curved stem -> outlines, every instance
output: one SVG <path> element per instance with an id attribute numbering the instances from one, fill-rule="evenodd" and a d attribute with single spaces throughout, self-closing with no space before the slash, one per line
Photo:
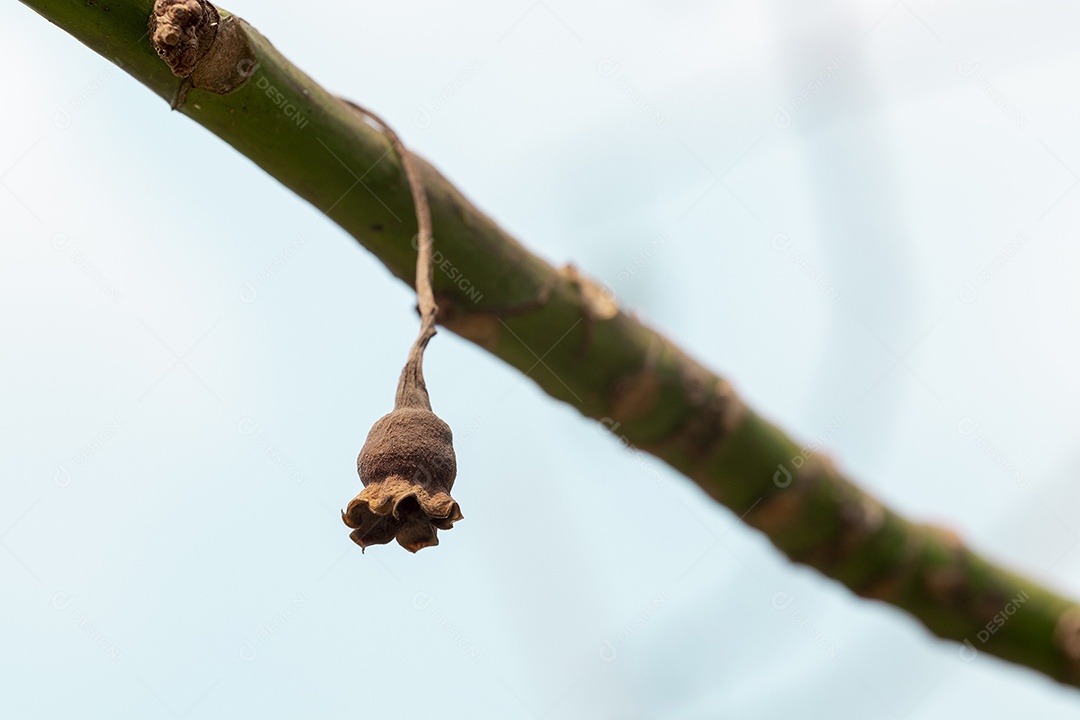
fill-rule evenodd
<path id="1" fill-rule="evenodd" d="M 408 183 L 415 208 L 418 230 L 416 238 L 417 258 L 415 283 L 421 324 L 419 335 L 412 346 L 405 366 L 400 377 L 395 399 L 395 408 L 406 407 L 418 407 L 431 410 L 430 402 L 423 376 L 423 354 L 429 341 L 437 333 L 436 322 L 438 311 L 432 286 L 433 266 L 433 240 L 430 208 L 425 187 L 409 151 L 389 124 L 377 114 L 350 100 L 341 97 L 343 102 L 376 122 L 395 148 Z"/>

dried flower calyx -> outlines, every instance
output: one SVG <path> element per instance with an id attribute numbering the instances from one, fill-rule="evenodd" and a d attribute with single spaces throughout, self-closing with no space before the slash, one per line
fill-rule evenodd
<path id="1" fill-rule="evenodd" d="M 451 428 L 432 411 L 422 369 L 423 354 L 430 339 L 436 334 L 435 321 L 438 312 L 432 289 L 432 242 L 430 213 L 421 179 L 414 169 L 410 155 L 387 124 L 370 112 L 352 103 L 347 104 L 379 123 L 398 152 L 416 207 L 418 226 L 418 250 L 416 286 L 422 328 L 411 349 L 397 388 L 394 411 L 377 421 L 370 431 L 357 459 L 357 469 L 365 489 L 351 501 L 342 515 L 343 522 L 353 530 L 350 536 L 361 548 L 394 540 L 411 552 L 439 544 L 437 530 L 448 530 L 463 517 L 458 504 L 450 495 L 457 471 Z"/>

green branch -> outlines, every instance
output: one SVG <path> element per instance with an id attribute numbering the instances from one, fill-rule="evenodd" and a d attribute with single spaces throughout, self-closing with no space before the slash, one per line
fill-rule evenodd
<path id="1" fill-rule="evenodd" d="M 963 643 L 961 655 L 985 652 L 1034 669 L 1064 683 L 1080 686 L 1080 607 L 1032 581 L 1009 572 L 973 553 L 950 533 L 903 519 L 852 483 L 820 455 L 801 462 L 801 446 L 745 406 L 729 385 L 638 319 L 618 309 L 597 285 L 570 268 L 556 269 L 528 251 L 467 200 L 429 164 L 421 163 L 443 268 L 434 277 L 441 324 L 521 370 L 549 394 L 597 421 L 635 447 L 667 462 L 767 537 L 792 560 L 814 567 L 861 596 L 887 602 L 912 614 L 937 636 Z M 295 67 L 252 27 L 223 13 L 230 46 L 216 50 L 216 65 L 199 64 L 189 90 L 152 48 L 146 33 L 152 0 L 90 2 L 22 0 L 27 5 L 117 65 L 232 146 L 345 229 L 401 279 L 412 285 L 416 266 L 415 219 L 408 183 L 385 135 Z M 461 290 L 462 286 L 482 289 L 482 295 Z"/>

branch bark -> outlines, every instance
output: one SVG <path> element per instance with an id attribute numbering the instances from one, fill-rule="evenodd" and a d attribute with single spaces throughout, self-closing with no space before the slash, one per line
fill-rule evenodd
<path id="1" fill-rule="evenodd" d="M 441 324 L 524 372 L 545 391 L 690 478 L 749 525 L 761 531 L 792 560 L 815 568 L 863 597 L 887 602 L 910 613 L 938 637 L 963 643 L 961 656 L 984 652 L 1036 670 L 1066 684 L 1080 686 L 1080 605 L 976 555 L 950 532 L 902 518 L 844 477 L 826 457 L 815 456 L 796 467 L 800 446 L 745 405 L 728 384 L 655 331 L 615 305 L 595 283 L 569 267 L 558 270 L 523 247 L 474 206 L 430 165 L 416 158 L 430 202 L 433 225 L 446 271 L 433 276 Z M 215 52 L 236 66 L 196 68 L 194 87 L 177 77 L 151 47 L 146 31 L 153 0 L 90 2 L 22 0 L 27 5 L 111 61 L 232 146 L 345 229 L 401 279 L 413 286 L 417 264 L 417 230 L 409 185 L 387 137 L 294 66 L 252 27 L 222 11 L 229 39 L 242 44 Z"/>

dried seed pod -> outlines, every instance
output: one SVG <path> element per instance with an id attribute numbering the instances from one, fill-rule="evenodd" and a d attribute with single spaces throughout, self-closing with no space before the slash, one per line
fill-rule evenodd
<path id="1" fill-rule="evenodd" d="M 421 322 L 420 334 L 413 345 L 398 384 L 394 410 L 377 421 L 370 431 L 357 460 L 357 467 L 364 489 L 341 514 L 344 523 L 354 530 L 349 537 L 363 549 L 370 545 L 388 543 L 394 539 L 413 554 L 424 547 L 439 545 L 437 530 L 447 530 L 463 517 L 458 504 L 450 495 L 456 475 L 456 461 L 450 427 L 432 412 L 422 369 L 423 354 L 430 339 L 436 334 L 435 323 L 438 310 L 432 289 L 432 242 L 430 213 L 424 188 L 407 151 L 386 123 L 365 109 L 346 101 L 351 106 L 380 124 L 398 152 L 416 207 L 418 229 L 416 285 Z"/>
<path id="2" fill-rule="evenodd" d="M 452 444 L 452 432 L 449 426 L 431 411 L 427 393 L 419 368 L 411 356 L 400 381 L 395 409 L 374 424 L 357 459 L 358 472 L 365 488 L 349 505 L 343 516 L 344 523 L 353 530 L 350 537 L 362 548 L 375 544 L 385 544 L 394 539 L 411 552 L 438 544 L 437 529 L 446 530 L 463 517 L 458 504 L 450 495 L 456 475 L 456 459 Z"/>

